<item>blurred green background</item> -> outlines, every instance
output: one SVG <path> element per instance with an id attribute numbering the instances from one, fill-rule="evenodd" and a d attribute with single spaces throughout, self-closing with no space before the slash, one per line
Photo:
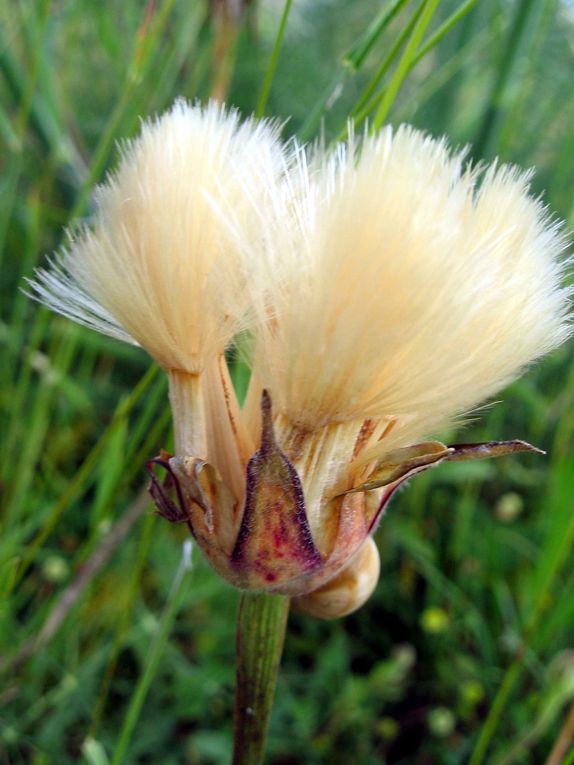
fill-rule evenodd
<path id="1" fill-rule="evenodd" d="M 0 4 L 0 146 L 1 360 L 0 758 L 3 763 L 226 764 L 230 756 L 234 671 L 234 620 L 239 596 L 211 572 L 195 550 L 190 571 L 183 557 L 184 532 L 155 517 L 145 495 L 144 461 L 171 441 L 164 377 L 142 352 L 85 330 L 31 303 L 20 291 L 25 276 L 61 243 L 63 226 L 90 213 L 90 189 L 117 160 L 117 140 L 137 133 L 140 118 L 166 108 L 176 96 L 224 98 L 247 114 L 257 109 L 285 121 L 284 132 L 310 140 L 322 133 L 328 142 L 344 133 L 347 119 L 413 123 L 436 135 L 447 133 L 454 145 L 473 144 L 471 156 L 537 166 L 533 187 L 568 225 L 574 224 L 574 7 L 558 0 L 392 0 L 292 0 L 282 39 L 278 37 L 285 5 L 281 0 L 148 0 L 3 0 Z M 574 540 L 574 362 L 570 343 L 514 385 L 464 431 L 464 440 L 522 437 L 549 451 L 546 458 L 524 455 L 491 462 L 445 466 L 415 479 L 394 501 L 377 535 L 383 563 L 380 585 L 368 605 L 348 619 L 324 624 L 292 614 L 270 733 L 268 761 L 278 765 L 405 764 L 574 764 L 574 574 L 572 552 Z"/>

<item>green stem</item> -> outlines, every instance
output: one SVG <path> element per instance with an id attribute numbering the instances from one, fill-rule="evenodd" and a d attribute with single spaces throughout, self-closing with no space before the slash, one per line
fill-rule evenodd
<path id="1" fill-rule="evenodd" d="M 289 608 L 289 598 L 285 596 L 246 592 L 242 594 L 238 615 L 236 648 L 237 654 L 236 691 L 234 717 L 234 749 L 232 765 L 261 765 L 264 755 L 268 726 L 282 651 Z"/>

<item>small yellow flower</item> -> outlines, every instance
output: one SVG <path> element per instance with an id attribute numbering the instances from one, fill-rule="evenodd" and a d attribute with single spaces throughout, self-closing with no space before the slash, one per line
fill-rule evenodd
<path id="1" fill-rule="evenodd" d="M 406 126 L 339 146 L 332 152 L 281 145 L 272 124 L 238 121 L 236 114 L 212 105 L 205 108 L 178 103 L 166 116 L 144 126 L 140 137 L 126 147 L 118 172 L 98 191 L 95 224 L 81 233 L 49 271 L 39 271 L 32 286 L 37 297 L 65 315 L 145 348 L 168 371 L 177 453 L 151 460 L 152 492 L 160 513 L 173 521 L 186 523 L 216 570 L 236 587 L 289 594 L 298 609 L 325 619 L 351 612 L 369 598 L 379 574 L 378 555 L 371 536 L 392 494 L 408 477 L 446 460 L 473 459 L 533 448 L 521 441 L 449 446 L 424 439 L 490 398 L 535 359 L 560 344 L 569 335 L 567 290 L 562 286 L 564 235 L 539 201 L 528 195 L 528 176 L 508 166 L 465 167 L 464 154 L 451 154 L 445 144 Z M 224 350 L 245 329 L 250 338 L 252 376 L 245 406 L 240 411 L 227 372 Z M 168 470 L 163 483 L 153 474 L 155 464 Z"/>

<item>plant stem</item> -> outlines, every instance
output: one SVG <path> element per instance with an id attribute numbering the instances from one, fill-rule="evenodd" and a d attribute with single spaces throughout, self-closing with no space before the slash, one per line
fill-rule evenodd
<path id="1" fill-rule="evenodd" d="M 246 592 L 242 594 L 238 615 L 236 648 L 237 654 L 236 689 L 234 719 L 234 748 L 232 765 L 261 765 L 264 755 L 268 726 L 282 651 L 289 608 L 289 598 L 285 596 Z"/>

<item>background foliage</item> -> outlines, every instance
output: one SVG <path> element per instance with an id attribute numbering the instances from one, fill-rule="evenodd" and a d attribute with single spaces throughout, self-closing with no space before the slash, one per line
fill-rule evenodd
<path id="1" fill-rule="evenodd" d="M 570 225 L 574 224 L 574 92 L 572 88 L 574 25 L 572 7 L 557 0 L 388 0 L 292 0 L 281 51 L 276 43 L 284 3 L 187 0 L 4 0 L 0 5 L 0 247 L 1 258 L 0 363 L 2 533 L 0 537 L 0 752 L 3 763 L 163 763 L 226 763 L 230 754 L 236 594 L 194 553 L 191 568 L 181 548 L 185 534 L 152 516 L 144 489 L 143 461 L 171 443 L 165 381 L 143 353 L 92 333 L 31 304 L 19 290 L 26 275 L 61 241 L 63 225 L 89 214 L 89 192 L 117 157 L 115 140 L 136 133 L 140 118 L 167 107 L 175 97 L 224 97 L 247 113 L 257 109 L 285 120 L 284 132 L 310 139 L 322 132 L 329 141 L 345 133 L 347 118 L 411 122 L 436 134 L 447 133 L 454 144 L 473 143 L 472 156 L 538 166 L 534 187 Z M 508 391 L 464 432 L 464 440 L 522 437 L 549 451 L 545 459 L 529 455 L 476 464 L 446 466 L 419 477 L 396 498 L 378 533 L 383 573 L 375 596 L 361 612 L 340 622 L 320 623 L 292 615 L 270 736 L 269 761 L 279 765 L 337 763 L 573 764 L 570 740 L 574 727 L 574 572 L 573 568 L 574 366 L 571 347 L 558 352 Z"/>

